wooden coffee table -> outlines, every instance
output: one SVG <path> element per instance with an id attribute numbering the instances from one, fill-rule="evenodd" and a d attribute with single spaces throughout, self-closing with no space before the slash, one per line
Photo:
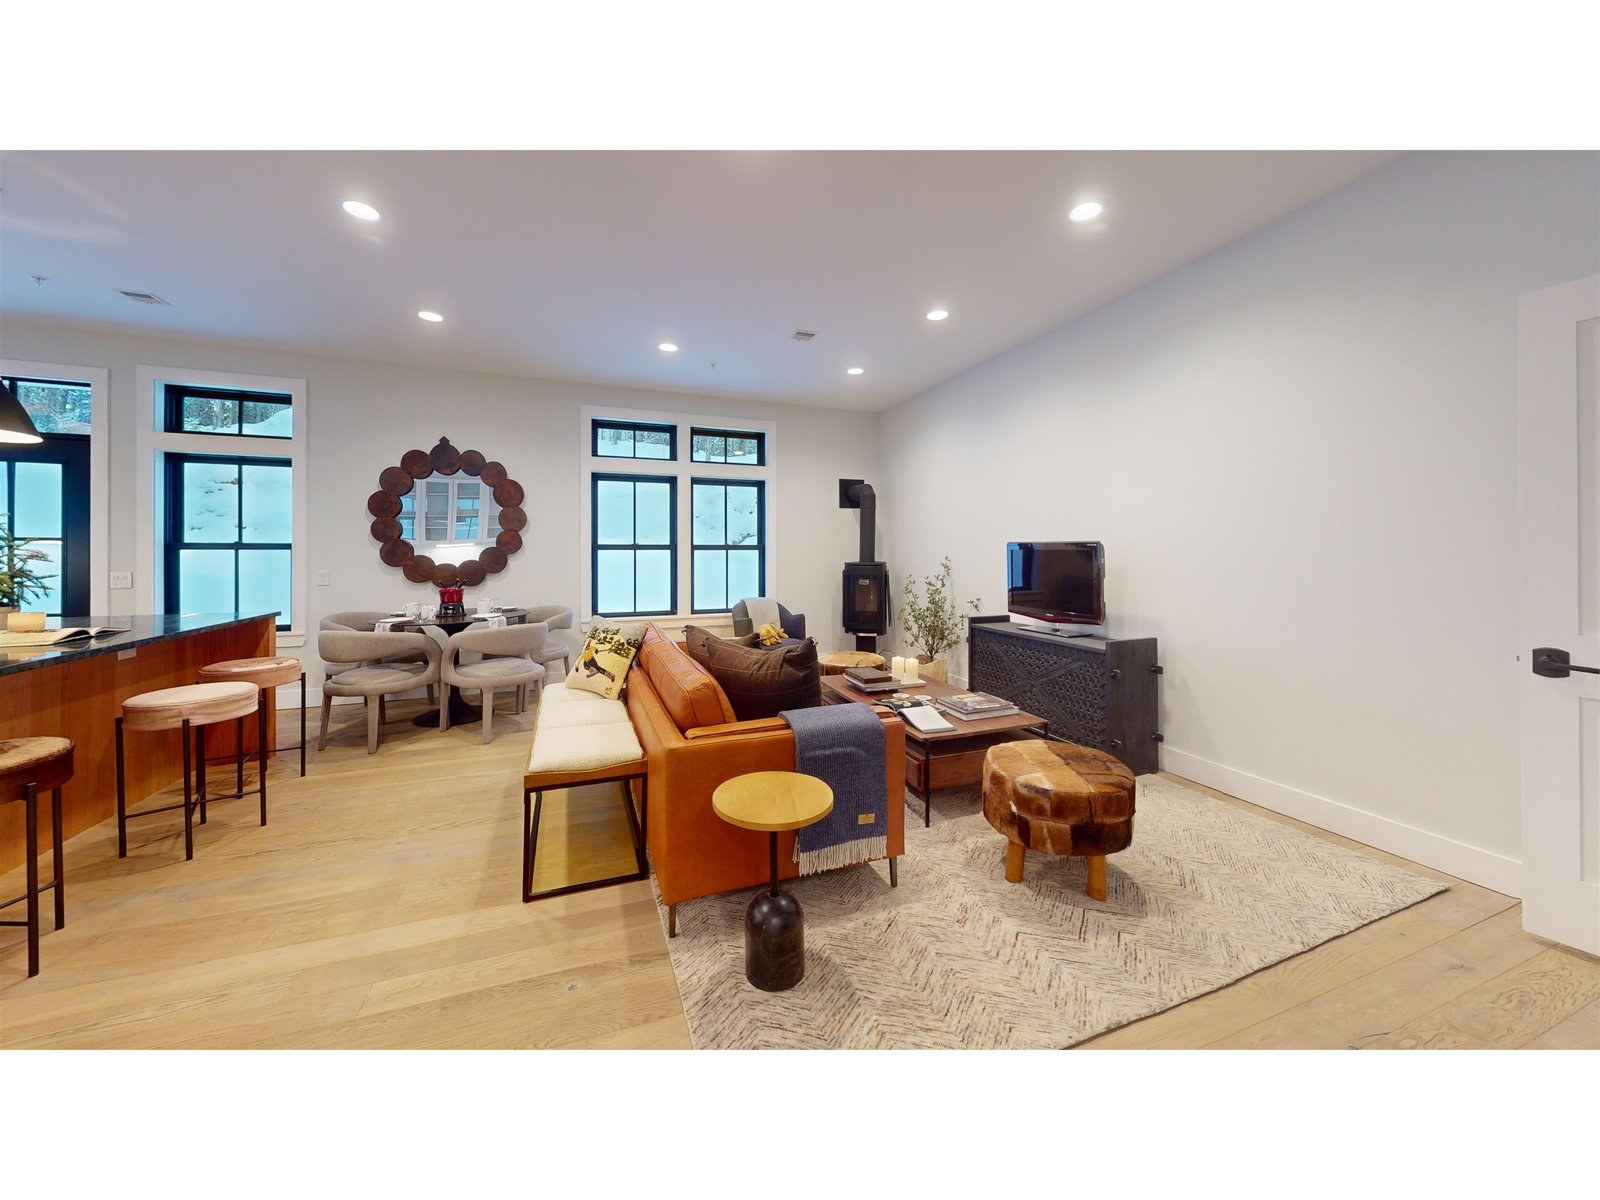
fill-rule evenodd
<path id="1" fill-rule="evenodd" d="M 984 755 L 991 746 L 1024 737 L 1044 735 L 1047 719 L 1024 711 L 1005 716 L 965 720 L 939 710 L 955 728 L 952 732 L 927 734 L 905 723 L 905 765 L 906 787 L 924 803 L 924 827 L 931 823 L 929 794 L 936 789 L 981 783 Z M 824 676 L 821 680 L 824 703 L 874 703 L 876 698 L 850 687 L 842 676 Z M 960 694 L 968 689 L 936 681 L 925 681 L 919 686 L 906 687 L 907 695 L 940 697 Z"/>

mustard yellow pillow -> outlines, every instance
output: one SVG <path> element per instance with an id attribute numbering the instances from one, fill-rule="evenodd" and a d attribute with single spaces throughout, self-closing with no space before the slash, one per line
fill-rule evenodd
<path id="1" fill-rule="evenodd" d="M 645 628 L 642 624 L 628 625 L 597 625 L 590 630 L 585 644 L 565 681 L 568 687 L 592 692 L 609 699 L 619 699 L 625 685 L 627 672 L 640 648 Z"/>

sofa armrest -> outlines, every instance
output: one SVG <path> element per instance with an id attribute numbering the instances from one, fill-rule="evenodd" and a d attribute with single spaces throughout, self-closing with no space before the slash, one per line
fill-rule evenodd
<path id="1" fill-rule="evenodd" d="M 734 736 L 775 732 L 790 732 L 789 725 L 780 717 L 772 717 L 697 727 L 683 733 L 684 740 L 691 742 L 704 739 L 724 738 Z"/>

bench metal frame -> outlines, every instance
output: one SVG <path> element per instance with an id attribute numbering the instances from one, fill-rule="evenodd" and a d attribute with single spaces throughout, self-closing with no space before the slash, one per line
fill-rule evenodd
<path id="1" fill-rule="evenodd" d="M 583 772 L 525 775 L 522 880 L 522 899 L 524 903 L 577 892 L 648 879 L 649 869 L 647 857 L 648 799 L 647 760 L 640 759 L 624 764 L 617 764 Z M 623 800 L 635 852 L 636 870 L 631 873 L 533 892 L 533 882 L 543 791 L 613 782 L 621 783 Z M 640 780 L 640 803 L 637 817 L 629 784 L 634 779 Z"/>

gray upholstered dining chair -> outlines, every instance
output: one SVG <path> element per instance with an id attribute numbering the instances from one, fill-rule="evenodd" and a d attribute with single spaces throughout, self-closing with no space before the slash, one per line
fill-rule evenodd
<path id="1" fill-rule="evenodd" d="M 524 618 L 526 623 L 544 623 L 548 630 L 571 629 L 574 623 L 574 613 L 571 608 L 560 606 L 542 606 L 528 609 Z M 571 647 L 563 640 L 554 636 L 547 636 L 542 652 L 535 656 L 535 661 L 540 661 L 549 669 L 552 663 L 559 660 L 562 664 L 563 676 L 571 671 Z"/>
<path id="2" fill-rule="evenodd" d="M 780 603 L 777 607 L 779 618 L 779 623 L 787 638 L 799 642 L 806 639 L 806 619 L 804 614 L 793 613 Z M 732 606 L 730 613 L 735 637 L 747 636 L 755 631 L 755 626 L 749 615 L 746 599 L 741 599 Z"/>
<path id="3" fill-rule="evenodd" d="M 390 615 L 382 612 L 364 611 L 335 612 L 322 618 L 319 624 L 319 630 L 350 630 L 366 632 L 373 632 L 377 621 Z M 383 657 L 380 662 L 414 662 L 426 664 L 428 658 L 422 651 L 409 651 Z M 328 674 L 348 669 L 356 664 L 325 664 L 325 669 Z M 430 682 L 427 686 L 427 698 L 430 705 L 437 704 L 436 685 Z"/>
<path id="4" fill-rule="evenodd" d="M 361 696 L 365 702 L 369 755 L 377 751 L 380 725 L 386 720 L 385 697 L 427 686 L 431 695 L 439 678 L 441 651 L 436 641 L 422 632 L 378 632 L 349 629 L 322 629 L 318 636 L 318 652 L 330 670 L 323 681 L 321 720 L 317 749 L 325 749 L 332 699 L 336 696 Z M 421 662 L 409 658 L 420 654 Z"/>
<path id="5" fill-rule="evenodd" d="M 545 648 L 547 628 L 543 621 L 493 628 L 469 628 L 451 635 L 444 652 L 441 668 L 443 682 L 460 690 L 477 690 L 481 692 L 483 741 L 488 744 L 492 735 L 492 720 L 496 690 L 512 690 L 516 696 L 516 712 L 524 711 L 528 687 L 541 687 L 546 670 L 539 659 Z M 459 658 L 462 652 L 474 652 L 487 656 L 478 661 L 462 663 Z M 449 729 L 448 704 L 441 706 L 441 729 Z"/>

